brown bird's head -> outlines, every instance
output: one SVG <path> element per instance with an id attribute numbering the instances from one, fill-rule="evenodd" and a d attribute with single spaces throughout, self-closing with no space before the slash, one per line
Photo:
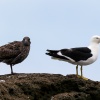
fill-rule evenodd
<path id="1" fill-rule="evenodd" d="M 31 42 L 30 43 L 30 38 L 28 37 L 24 37 L 22 41 L 22 42 L 24 45 L 25 46 L 30 46 Z"/>

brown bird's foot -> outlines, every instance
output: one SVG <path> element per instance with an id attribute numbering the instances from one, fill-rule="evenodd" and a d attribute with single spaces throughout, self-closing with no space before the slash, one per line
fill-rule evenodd
<path id="1" fill-rule="evenodd" d="M 19 73 L 13 73 L 15 72 L 11 73 L 11 75 L 15 75 Z"/>

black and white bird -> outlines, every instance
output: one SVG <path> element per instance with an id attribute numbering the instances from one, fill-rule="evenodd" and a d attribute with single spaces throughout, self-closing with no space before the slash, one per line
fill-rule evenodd
<path id="1" fill-rule="evenodd" d="M 8 44 L 4 45 L 0 47 L 0 62 L 6 63 L 6 64 L 10 65 L 11 69 L 11 74 L 15 74 L 13 72 L 12 66 L 14 66 L 16 64 L 20 63 L 24 60 L 26 60 L 24 59 L 28 56 L 30 49 L 30 43 L 31 45 L 30 38 L 28 37 L 24 37 L 22 41 L 15 41 Z"/>
<path id="2" fill-rule="evenodd" d="M 88 47 L 84 47 L 72 48 L 68 49 L 54 50 L 46 50 L 49 52 L 45 53 L 50 56 L 54 59 L 56 59 L 68 62 L 72 64 L 76 65 L 76 75 L 78 75 L 78 67 L 80 64 L 81 68 L 81 77 L 83 77 L 82 68 L 82 66 L 85 66 L 93 63 L 97 60 L 98 56 L 99 50 L 100 36 L 96 35 L 91 38 L 90 45 Z"/>

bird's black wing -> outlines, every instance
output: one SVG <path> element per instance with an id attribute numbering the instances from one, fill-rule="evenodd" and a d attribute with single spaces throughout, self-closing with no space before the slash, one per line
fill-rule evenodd
<path id="1" fill-rule="evenodd" d="M 91 50 L 87 47 L 81 47 L 77 48 L 70 48 L 74 51 L 79 51 L 85 53 L 91 53 Z"/>
<path id="2" fill-rule="evenodd" d="M 90 49 L 86 47 L 81 47 L 83 48 L 77 48 L 65 49 L 61 49 L 60 51 L 62 55 L 63 56 L 67 58 L 68 58 L 68 57 L 72 59 L 76 62 L 80 61 L 81 60 L 86 60 L 91 57 L 92 57 L 91 50 Z"/>

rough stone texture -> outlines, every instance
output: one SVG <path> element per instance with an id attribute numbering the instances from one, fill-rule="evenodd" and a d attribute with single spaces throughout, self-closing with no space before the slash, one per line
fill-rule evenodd
<path id="1" fill-rule="evenodd" d="M 89 94 L 86 94 L 82 92 L 77 93 L 79 92 L 70 92 L 68 93 L 63 93 L 56 95 L 51 98 L 51 100 L 91 100 L 91 98 Z"/>
<path id="2" fill-rule="evenodd" d="M 6 75 L 0 76 L 0 100 L 100 100 L 100 83 L 91 80 L 87 80 L 87 81 L 80 78 L 75 75 L 69 75 L 65 76 L 57 74 L 17 74 L 13 75 Z"/>

